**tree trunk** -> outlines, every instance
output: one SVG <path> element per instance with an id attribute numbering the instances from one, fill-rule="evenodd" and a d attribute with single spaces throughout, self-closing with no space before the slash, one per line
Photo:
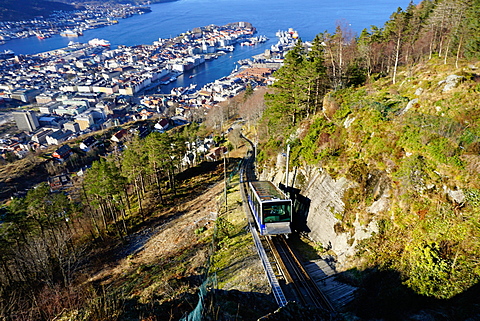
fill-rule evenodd
<path id="1" fill-rule="evenodd" d="M 397 39 L 396 48 L 395 60 L 394 65 L 393 76 L 393 80 L 392 81 L 394 85 L 396 82 L 396 77 L 398 64 L 399 58 L 400 48 L 401 38 L 401 34 L 400 34 Z"/>
<path id="2" fill-rule="evenodd" d="M 450 49 L 450 45 L 451 41 L 449 38 L 447 42 L 447 47 L 445 48 L 444 63 L 445 64 L 447 64 L 448 53 Z"/>
<path id="3" fill-rule="evenodd" d="M 159 196 L 160 200 L 160 202 L 163 206 L 163 199 L 161 187 L 161 183 L 159 175 L 159 173 L 156 162 L 154 162 L 154 174 L 156 183 Z"/>
<path id="4" fill-rule="evenodd" d="M 142 198 L 140 190 L 140 187 L 138 185 L 138 178 L 134 179 L 136 194 L 137 192 L 137 198 L 139 206 L 140 215 L 141 215 L 143 219 L 145 219 L 144 212 L 143 214 L 142 202 Z"/>
<path id="5" fill-rule="evenodd" d="M 120 201 L 122 206 L 121 211 L 123 226 L 125 234 L 126 235 L 128 235 L 128 230 L 126 224 L 125 206 L 123 199 L 120 195 Z"/>
<path id="6" fill-rule="evenodd" d="M 144 176 L 142 171 L 140 171 L 140 184 L 141 188 L 142 196 L 144 195 L 146 191 L 145 187 Z"/>

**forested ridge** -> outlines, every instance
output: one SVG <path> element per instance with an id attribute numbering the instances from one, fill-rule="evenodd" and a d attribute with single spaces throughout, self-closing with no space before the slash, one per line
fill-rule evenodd
<path id="1" fill-rule="evenodd" d="M 75 10 L 74 6 L 70 4 L 55 1 L 33 0 L 0 0 L 0 21 L 12 21 L 33 19 L 34 17 L 41 16 L 46 17 L 55 11 L 70 11 Z"/>
<path id="2" fill-rule="evenodd" d="M 0 0 L 0 21 L 10 21 L 29 20 L 41 16 L 46 18 L 54 12 L 57 11 L 72 11 L 77 10 L 85 4 L 89 4 L 96 5 L 94 4 L 104 5 L 105 3 L 120 4 L 130 3 L 136 5 L 144 5 L 148 3 L 157 3 L 174 1 L 176 0 L 166 0 L 138 1 L 134 0 L 128 1 L 113 0 L 105 1 L 100 1 L 82 0 L 78 1 L 66 0 L 55 0 L 51 1 L 45 0 Z"/>
<path id="3" fill-rule="evenodd" d="M 385 282 L 382 286 L 376 283 L 376 294 L 367 293 L 355 308 L 360 315 L 366 317 L 393 317 L 396 301 L 409 302 L 396 308 L 404 309 L 398 318 L 407 318 L 408 312 L 431 299 L 451 300 L 458 303 L 463 293 L 477 288 L 480 277 L 479 255 L 480 181 L 480 105 L 480 46 L 479 27 L 480 1 L 423 1 L 417 5 L 411 4 L 404 10 L 398 9 L 383 28 L 372 27 L 356 37 L 341 23 L 334 34 L 320 33 L 311 44 L 299 42 L 286 56 L 284 65 L 276 74 L 277 81 L 273 84 L 271 93 L 266 95 L 266 108 L 258 125 L 259 161 L 266 169 L 275 166 L 276 155 L 285 151 L 290 145 L 290 168 L 316 166 L 326 171 L 334 178 L 345 177 L 357 186 L 347 190 L 343 197 L 345 211 L 333 214 L 338 221 L 334 228 L 337 233 L 354 233 L 354 221 L 365 225 L 373 221 L 378 224 L 379 232 L 357 245 L 357 257 L 352 259 L 355 269 L 365 271 L 349 281 L 366 288 L 379 280 L 368 274 L 379 275 L 388 271 L 394 273 L 399 284 Z M 479 305 L 472 304 L 463 315 L 451 311 L 455 308 L 446 304 L 443 313 L 453 319 L 462 319 L 473 311 L 479 312 Z M 388 206 L 374 215 L 368 208 L 382 197 L 388 200 Z M 388 306 L 381 312 L 370 301 L 373 296 Z M 299 185 L 306 178 L 298 177 Z"/>
<path id="4" fill-rule="evenodd" d="M 425 308 L 430 316 L 461 320 L 480 313 L 478 302 L 472 301 L 479 282 L 480 156 L 480 46 L 480 0 L 458 1 L 426 1 L 397 10 L 383 27 L 371 27 L 356 36 L 341 22 L 334 33 L 322 32 L 310 43 L 299 42 L 286 56 L 284 66 L 274 74 L 277 81 L 267 91 L 264 104 L 259 98 L 260 90 L 247 90 L 243 97 L 228 102 L 225 108 L 212 109 L 205 124 L 213 128 L 206 131 L 195 124 L 162 134 L 153 133 L 142 139 L 132 139 L 123 151 L 117 150 L 93 164 L 73 194 L 51 193 L 47 184 L 42 184 L 28 192 L 26 198 L 13 198 L 1 210 L 0 257 L 0 317 L 11 320 L 47 320 L 70 313 L 71 320 L 96 320 L 119 319 L 118 311 L 143 309 L 152 321 L 160 299 L 137 303 L 135 307 L 126 307 L 127 298 L 133 297 L 140 286 L 148 289 L 147 281 L 134 281 L 142 284 L 106 289 L 97 284 L 89 284 L 81 274 L 92 258 L 86 254 L 115 240 L 125 240 L 149 221 L 158 210 L 168 207 L 196 188 L 200 191 L 206 186 L 185 179 L 181 160 L 187 151 L 187 144 L 215 130 L 222 131 L 229 118 L 239 116 L 246 120 L 259 144 L 258 170 L 273 167 L 278 154 L 284 152 L 288 143 L 291 149 L 290 167 L 314 166 L 326 171 L 334 178 L 345 177 L 356 184 L 344 194 L 345 212 L 334 213 L 339 222 L 335 227 L 337 233 L 348 233 L 357 219 L 363 224 L 376 220 L 379 232 L 359 245 L 349 281 L 362 289 L 348 312 L 363 319 L 406 319 Z M 184 254 L 156 266 L 138 267 L 138 278 L 150 270 L 162 276 L 167 266 L 176 264 L 186 271 Z M 383 195 L 387 195 L 389 207 L 374 215 L 366 210 Z M 173 277 L 165 291 L 176 284 L 181 291 L 186 287 Z M 231 148 L 239 142 L 231 135 Z"/>
<path id="5" fill-rule="evenodd" d="M 194 124 L 161 134 L 155 131 L 142 140 L 137 137 L 132 137 L 122 153 L 117 147 L 108 155 L 94 161 L 83 177 L 78 177 L 74 186 L 66 192 L 52 192 L 49 184 L 45 182 L 28 191 L 26 197 L 12 199 L 1 208 L 0 246 L 2 250 L 0 256 L 0 318 L 12 320 L 49 320 L 66 310 L 81 309 L 77 313 L 78 320 L 107 318 L 109 311 L 97 311 L 91 316 L 92 310 L 98 309 L 99 300 L 106 300 L 105 294 L 97 294 L 96 289 L 88 285 L 78 284 L 78 279 L 92 263 L 87 260 L 95 250 L 95 244 L 109 246 L 112 240 L 122 241 L 155 217 L 153 213 L 177 204 L 182 198 L 201 192 L 203 188 L 196 190 L 203 183 L 194 181 L 184 186 L 189 174 L 179 174 L 188 167 L 181 166 L 182 160 L 187 150 L 186 141 L 194 141 L 199 129 Z"/>

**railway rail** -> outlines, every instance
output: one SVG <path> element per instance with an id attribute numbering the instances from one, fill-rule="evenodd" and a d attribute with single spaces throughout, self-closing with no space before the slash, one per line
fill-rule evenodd
<path id="1" fill-rule="evenodd" d="M 260 237 L 256 231 L 255 221 L 246 200 L 246 191 L 248 181 L 255 180 L 253 157 L 254 151 L 251 151 L 249 156 L 245 160 L 241 170 L 241 191 L 244 202 L 244 207 L 248 217 L 249 224 L 256 246 L 273 293 L 278 304 L 281 307 L 286 306 L 287 300 L 285 293 L 295 292 L 293 300 L 308 306 L 318 307 L 333 312 L 334 308 L 309 275 L 295 252 L 288 243 L 288 241 L 284 235 Z M 269 258 L 261 241 L 261 239 L 268 245 L 266 247 L 274 254 Z M 272 266 L 276 266 L 281 273 L 281 283 L 278 279 L 279 275 L 275 274 L 274 270 Z M 270 262 L 273 257 L 274 262 Z M 253 148 L 253 144 L 249 141 Z M 291 291 L 292 286 L 294 291 Z"/>
<path id="2" fill-rule="evenodd" d="M 291 285 L 296 295 L 297 300 L 304 305 L 320 308 L 330 311 L 335 311 L 332 305 L 309 275 L 292 247 L 288 244 L 288 240 L 283 236 L 272 236 L 266 240 L 272 252 L 286 282 L 286 286 Z"/>

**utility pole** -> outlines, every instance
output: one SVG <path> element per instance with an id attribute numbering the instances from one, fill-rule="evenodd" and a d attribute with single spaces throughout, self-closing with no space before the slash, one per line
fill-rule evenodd
<path id="1" fill-rule="evenodd" d="M 228 208 L 227 205 L 227 186 L 226 169 L 226 156 L 227 152 L 225 152 L 224 155 L 224 188 L 225 206 L 225 210 L 226 212 Z"/>
<path id="2" fill-rule="evenodd" d="M 286 178 L 285 185 L 286 189 L 288 189 L 289 179 L 288 181 L 289 175 L 289 158 L 290 150 L 290 146 L 291 145 L 287 144 L 287 148 L 286 163 Z"/>

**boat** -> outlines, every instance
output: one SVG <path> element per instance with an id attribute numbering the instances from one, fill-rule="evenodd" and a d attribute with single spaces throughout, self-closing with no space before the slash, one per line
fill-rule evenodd
<path id="1" fill-rule="evenodd" d="M 78 33 L 73 31 L 69 29 L 66 30 L 60 33 L 61 36 L 66 37 L 78 37 L 79 35 Z"/>
<path id="2" fill-rule="evenodd" d="M 250 65 L 251 63 L 252 62 L 248 59 L 241 59 L 243 60 L 239 60 L 236 62 L 240 65 Z"/>
<path id="3" fill-rule="evenodd" d="M 110 46 L 110 42 L 107 40 L 95 38 L 93 39 L 92 39 L 87 43 L 91 46 L 99 46 L 108 47 Z"/>
<path id="4" fill-rule="evenodd" d="M 43 40 L 43 39 L 51 37 L 52 36 L 48 33 L 46 33 L 39 31 L 38 31 L 34 33 L 37 38 L 41 40 Z"/>
<path id="5" fill-rule="evenodd" d="M 189 86 L 183 87 L 176 87 L 172 88 L 170 94 L 173 96 L 181 96 L 185 94 L 189 94 L 190 93 L 196 88 L 197 84 L 190 84 Z"/>
<path id="6" fill-rule="evenodd" d="M 81 44 L 78 42 L 71 41 L 68 43 L 68 47 L 75 47 Z"/>
<path id="7" fill-rule="evenodd" d="M 0 59 L 5 59 L 12 58 L 16 55 L 15 54 L 12 50 L 7 49 L 2 52 L 0 52 Z"/>

